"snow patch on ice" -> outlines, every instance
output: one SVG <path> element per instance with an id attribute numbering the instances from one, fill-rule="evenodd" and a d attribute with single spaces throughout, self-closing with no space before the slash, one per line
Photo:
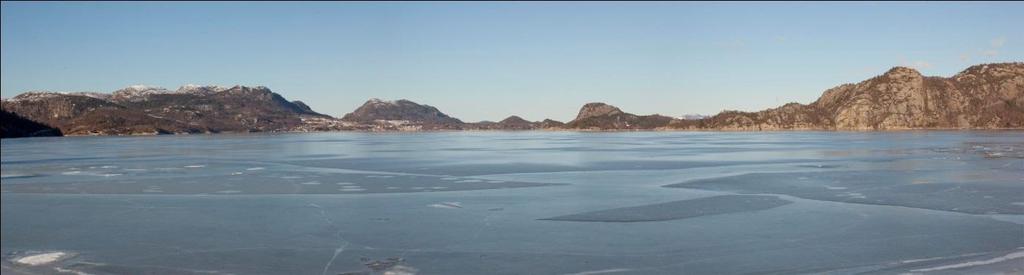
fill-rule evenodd
<path id="1" fill-rule="evenodd" d="M 462 204 L 459 202 L 440 202 L 442 203 L 438 203 L 427 205 L 430 207 L 446 209 L 452 209 L 463 208 Z"/>
<path id="2" fill-rule="evenodd" d="M 76 270 L 63 268 L 59 267 L 56 267 L 53 269 L 61 273 L 69 273 L 77 275 L 92 275 L 92 274 Z"/>
<path id="3" fill-rule="evenodd" d="M 21 257 L 14 260 L 15 263 L 33 266 L 43 265 L 53 263 L 66 257 L 69 254 L 65 252 L 49 252 Z"/>
<path id="4" fill-rule="evenodd" d="M 0 179 L 19 178 L 29 177 L 33 177 L 35 175 L 27 174 L 23 174 L 13 173 L 11 174 L 0 174 Z"/>

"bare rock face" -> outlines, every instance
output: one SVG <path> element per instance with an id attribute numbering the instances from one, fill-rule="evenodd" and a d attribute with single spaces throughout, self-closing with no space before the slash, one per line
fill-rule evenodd
<path id="1" fill-rule="evenodd" d="M 657 115 L 640 116 L 624 112 L 614 106 L 602 103 L 588 103 L 582 107 L 576 119 L 565 124 L 564 128 L 574 129 L 597 130 L 649 130 L 667 126 L 673 119 L 669 117 Z"/>
<path id="2" fill-rule="evenodd" d="M 592 117 L 617 115 L 623 113 L 620 109 L 614 106 L 603 103 L 598 102 L 594 102 L 585 104 L 580 110 L 575 120 L 579 120 L 588 118 Z"/>
<path id="3" fill-rule="evenodd" d="M 950 78 L 922 76 L 917 70 L 896 66 L 883 74 L 856 84 L 845 84 L 828 90 L 816 101 L 807 105 L 792 103 L 778 108 L 755 112 L 726 111 L 709 118 L 693 121 L 674 121 L 669 127 L 680 129 L 763 130 L 800 130 L 804 129 L 837 130 L 947 129 L 985 129 L 1024 128 L 1024 63 L 1002 63 L 973 66 Z"/>
<path id="4" fill-rule="evenodd" d="M 292 103 L 265 87 L 254 87 L 240 86 L 228 87 L 187 85 L 175 91 L 155 87 L 137 85 L 118 90 L 110 94 L 78 93 L 28 92 L 2 102 L 3 108 L 26 118 L 54 126 L 69 135 L 127 135 L 185 133 L 278 131 L 287 130 L 302 124 L 302 117 L 328 117 L 310 110 L 307 106 Z"/>
<path id="5" fill-rule="evenodd" d="M 1019 103 L 1024 102 L 1024 63 L 1005 63 L 973 66 L 951 78 L 925 77 L 913 69 L 897 67 L 882 75 L 857 84 L 841 86 L 828 91 L 817 101 L 811 104 L 829 114 L 837 129 L 871 130 L 878 129 L 953 128 L 961 129 L 974 128 L 988 129 L 995 128 L 1018 128 L 1024 126 L 1024 111 Z"/>

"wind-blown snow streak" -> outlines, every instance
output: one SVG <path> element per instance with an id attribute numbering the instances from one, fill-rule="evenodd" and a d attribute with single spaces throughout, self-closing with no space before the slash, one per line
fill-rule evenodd
<path id="1" fill-rule="evenodd" d="M 1018 251 L 1002 256 L 991 259 L 979 261 L 973 261 L 949 265 L 934 267 L 930 268 L 910 270 L 913 272 L 927 272 L 938 271 L 942 270 L 963 268 L 975 266 L 992 264 L 1009 260 L 1020 258 L 1024 258 L 1024 251 Z"/>
<path id="2" fill-rule="evenodd" d="M 587 271 L 575 273 L 565 274 L 568 275 L 589 275 L 602 274 L 615 273 L 631 271 L 631 269 L 619 268 L 615 268 L 617 269 L 609 269 L 601 270 Z"/>

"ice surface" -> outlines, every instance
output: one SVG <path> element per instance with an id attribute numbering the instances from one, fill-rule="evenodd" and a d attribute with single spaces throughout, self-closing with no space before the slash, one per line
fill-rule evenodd
<path id="1" fill-rule="evenodd" d="M 758 194 L 762 193 L 790 195 L 803 198 L 821 200 L 868 204 L 901 206 L 976 214 L 1024 214 L 1024 205 L 1015 204 L 1020 198 L 1024 198 L 1024 186 L 1009 173 L 1001 176 L 995 171 L 987 172 L 988 178 L 979 178 L 971 182 L 958 181 L 946 171 L 922 170 L 877 170 L 873 171 L 857 171 L 754 173 L 735 176 L 697 180 L 666 186 L 669 187 L 703 189 Z M 921 176 L 930 180 L 920 180 Z"/>
<path id="2" fill-rule="evenodd" d="M 778 207 L 792 202 L 773 196 L 747 195 L 724 195 L 702 198 L 670 202 L 597 211 L 553 217 L 544 220 L 589 222 L 636 222 L 659 221 L 682 219 L 704 216 L 763 210 Z"/>
<path id="3" fill-rule="evenodd" d="M 929 272 L 954 269 L 960 269 L 978 266 L 995 264 L 996 263 L 1007 261 L 1015 261 L 1019 264 L 1024 264 L 1024 261 L 1016 260 L 1024 258 L 1024 251 L 1016 251 L 1009 254 L 989 259 L 973 261 L 933 267 L 910 270 L 913 272 Z M 1024 268 L 1024 265 L 1018 265 L 1023 268 Z"/>
<path id="4" fill-rule="evenodd" d="M 1022 258 L 1016 255 L 1024 245 L 1023 206 L 1024 159 L 1019 158 L 1020 131 L 849 133 L 823 132 L 733 133 L 598 133 L 544 132 L 490 133 L 350 133 L 100 137 L 1 140 L 3 175 L 20 174 L 34 177 L 5 177 L 1 183 L 0 251 L 4 274 L 43 274 L 83 272 L 93 274 L 380 274 L 370 267 L 392 268 L 385 271 L 427 274 L 874 274 L 898 274 L 924 270 L 940 274 L 1021 273 Z M 38 267 L 13 262 L 27 251 L 74 251 L 76 256 Z M 543 220 L 560 214 L 601 220 L 673 219 L 647 222 L 578 222 Z M 756 198 L 751 206 L 741 203 L 743 199 Z"/>
<path id="5" fill-rule="evenodd" d="M 49 180 L 34 182 L 30 184 L 16 184 L 25 178 L 5 179 L 2 187 L 5 192 L 22 193 L 112 194 L 203 194 L 207 193 L 226 194 L 295 194 L 380 193 L 478 190 L 550 186 L 557 185 L 549 183 L 497 181 L 487 181 L 469 178 L 457 181 L 445 180 L 438 176 L 426 175 L 388 175 L 353 173 L 289 172 L 285 175 L 272 172 L 250 173 L 225 171 L 208 172 L 194 175 L 186 174 L 172 176 L 162 173 L 128 175 L 119 173 L 78 173 L 70 174 L 63 172 L 50 176 Z M 340 190 L 324 182 L 334 182 L 333 186 L 346 185 L 355 185 L 360 188 Z M 98 179 L 87 179 L 83 176 L 94 176 Z M 219 192 L 223 190 L 234 190 L 230 193 Z"/>

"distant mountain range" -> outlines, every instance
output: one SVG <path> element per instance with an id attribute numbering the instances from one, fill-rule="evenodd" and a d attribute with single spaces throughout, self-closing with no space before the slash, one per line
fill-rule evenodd
<path id="1" fill-rule="evenodd" d="M 27 92 L 2 102 L 2 108 L 34 121 L 58 128 L 66 135 L 134 135 L 155 134 L 284 131 L 292 130 L 303 125 L 303 118 L 330 118 L 325 115 L 314 112 L 301 102 L 290 102 L 265 87 L 250 87 L 240 86 L 228 87 L 187 85 L 174 91 L 146 86 L 133 86 L 115 91 L 109 94 L 91 93 Z"/>
<path id="2" fill-rule="evenodd" d="M 445 114 L 435 107 L 406 100 L 390 101 L 371 99 L 355 110 L 339 119 L 315 112 L 302 102 L 287 100 L 265 87 L 234 86 L 230 87 L 187 85 L 173 91 L 150 86 L 132 86 L 109 93 L 88 93 L 28 92 L 2 101 L 3 119 L 2 135 L 6 137 L 58 134 L 73 135 L 130 135 L 241 132 L 316 131 L 524 130 L 736 130 L 749 131 L 772 130 L 884 130 L 907 129 L 1024 129 L 1024 62 L 975 65 L 949 78 L 924 76 L 910 68 L 896 67 L 883 74 L 855 84 L 845 84 L 828 90 L 816 101 L 809 104 L 790 103 L 776 108 L 755 112 L 725 111 L 713 116 L 688 115 L 678 118 L 659 115 L 637 115 L 625 112 L 614 106 L 599 102 L 585 104 L 575 119 L 565 123 L 553 120 L 528 121 L 514 115 L 497 122 L 465 122 Z"/>

